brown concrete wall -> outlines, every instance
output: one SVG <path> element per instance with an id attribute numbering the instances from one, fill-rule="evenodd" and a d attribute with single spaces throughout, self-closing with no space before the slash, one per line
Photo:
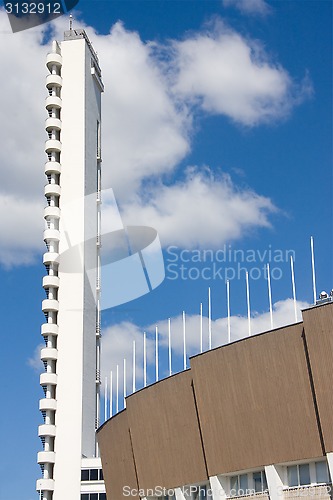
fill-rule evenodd
<path id="1" fill-rule="evenodd" d="M 333 415 L 332 411 L 333 405 L 333 390 L 332 386 L 333 378 L 333 304 L 328 304 L 313 308 L 303 311 L 303 315 L 305 335 L 309 356 L 320 420 L 326 452 L 333 452 Z"/>
<path id="2" fill-rule="evenodd" d="M 304 324 L 297 324 L 243 340 L 206 353 L 191 359 L 191 370 L 173 376 L 136 393 L 127 398 L 127 409 L 107 422 L 98 432 L 108 500 L 121 500 L 123 485 L 146 490 L 158 486 L 169 488 L 206 481 L 209 475 L 221 474 L 297 460 L 316 458 L 333 449 L 332 419 L 333 397 L 333 303 L 303 311 Z M 323 435 L 325 444 L 323 451 Z"/>
<path id="3" fill-rule="evenodd" d="M 127 485 L 131 489 L 138 490 L 135 467 L 130 436 L 130 433 L 126 409 L 115 416 L 104 425 L 98 432 L 97 436 L 101 454 L 103 471 L 106 487 L 107 499 L 118 499 L 127 498 L 123 496 L 123 487 Z"/>
<path id="4" fill-rule="evenodd" d="M 302 337 L 303 325 L 298 324 L 261 335 L 245 339 L 193 358 L 191 364 L 208 467 L 209 475 L 251 468 L 269 464 L 321 456 L 322 451 Z"/>
<path id="5" fill-rule="evenodd" d="M 208 479 L 206 471 L 192 388 L 192 378 L 190 370 L 164 380 L 130 396 L 127 400 L 127 410 L 133 445 L 139 485 L 143 489 L 153 488 L 157 486 L 168 488 L 204 481 Z"/>

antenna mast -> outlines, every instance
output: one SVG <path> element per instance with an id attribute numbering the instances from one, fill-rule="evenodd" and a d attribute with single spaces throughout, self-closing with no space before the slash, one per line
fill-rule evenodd
<path id="1" fill-rule="evenodd" d="M 228 279 L 226 284 L 227 290 L 227 319 L 228 337 L 228 343 L 232 342 L 231 341 L 231 332 L 230 313 L 230 283 Z"/>
<path id="2" fill-rule="evenodd" d="M 114 372 L 110 371 L 110 402 L 109 409 L 110 419 L 113 415 L 113 373 Z"/>
<path id="3" fill-rule="evenodd" d="M 294 264 L 292 255 L 291 254 L 290 259 L 291 272 L 292 282 L 292 286 L 293 296 L 294 308 L 295 320 L 297 323 L 297 311 L 296 292 L 295 281 L 294 268 Z"/>
<path id="4" fill-rule="evenodd" d="M 202 354 L 203 350 L 203 305 L 204 304 L 200 303 L 200 351 Z"/>
<path id="5" fill-rule="evenodd" d="M 267 271 L 268 289 L 269 303 L 270 315 L 270 319 L 271 329 L 273 329 L 273 317 L 272 298 L 271 284 L 270 273 L 270 266 L 268 262 L 267 264 Z"/>
<path id="6" fill-rule="evenodd" d="M 250 295 L 249 282 L 249 278 L 248 271 L 246 271 L 246 287 L 247 305 L 248 324 L 248 335 L 251 336 L 251 317 L 250 300 Z"/>
<path id="7" fill-rule="evenodd" d="M 313 296 L 314 304 L 316 304 L 317 293 L 316 288 L 316 280 L 315 269 L 314 250 L 314 243 L 312 235 L 310 239 L 311 251 L 312 270 L 313 292 Z"/>
<path id="8" fill-rule="evenodd" d="M 104 421 L 108 420 L 107 419 L 108 400 L 108 378 L 106 375 L 105 380 L 105 385 L 104 402 Z"/>
<path id="9" fill-rule="evenodd" d="M 143 375 L 144 387 L 148 386 L 147 385 L 147 360 L 146 341 L 146 332 L 144 332 L 143 341 Z"/>
<path id="10" fill-rule="evenodd" d="M 185 311 L 183 311 L 183 359 L 184 357 L 183 362 L 184 369 L 185 371 L 187 367 L 186 358 L 186 334 L 185 317 Z"/>
<path id="11" fill-rule="evenodd" d="M 134 393 L 136 390 L 136 343 L 134 339 L 133 341 L 133 359 L 132 378 L 132 392 Z"/>
<path id="12" fill-rule="evenodd" d="M 209 286 L 208 291 L 208 322 L 209 346 L 209 350 L 211 350 L 212 346 L 212 338 L 211 319 L 211 290 Z"/>
<path id="13" fill-rule="evenodd" d="M 156 381 L 160 380 L 159 379 L 159 369 L 158 344 L 158 328 L 156 324 L 155 331 L 155 355 L 156 373 Z"/>
<path id="14" fill-rule="evenodd" d="M 172 358 L 171 339 L 171 318 L 169 318 L 168 321 L 168 349 L 169 367 L 169 376 L 173 375 L 172 374 Z"/>
<path id="15" fill-rule="evenodd" d="M 124 357 L 123 364 L 123 377 L 124 375 L 123 384 L 123 405 L 125 409 L 126 407 L 126 399 L 127 395 L 126 380 L 126 360 Z"/>

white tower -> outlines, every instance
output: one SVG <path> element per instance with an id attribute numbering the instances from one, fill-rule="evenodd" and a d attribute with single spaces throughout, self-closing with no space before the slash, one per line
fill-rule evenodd
<path id="1" fill-rule="evenodd" d="M 46 347 L 40 352 L 45 369 L 40 378 L 45 397 L 39 401 L 45 423 L 38 428 L 44 449 L 38 455 L 38 462 L 41 466 L 43 477 L 37 481 L 37 489 L 42 500 L 74 500 L 105 499 L 105 491 L 101 474 L 97 470 L 100 466 L 94 433 L 99 425 L 100 349 L 100 312 L 99 307 L 100 273 L 99 251 L 100 247 L 100 199 L 101 153 L 100 135 L 102 82 L 98 59 L 85 32 L 71 29 L 65 33 L 63 43 L 53 42 L 52 52 L 48 54 L 46 64 L 49 71 L 46 82 L 49 95 L 46 100 L 47 113 L 46 128 L 48 136 L 45 147 L 48 158 L 45 168 L 48 183 L 44 189 L 48 204 L 44 212 L 46 226 L 44 235 L 47 251 L 42 258 L 48 274 L 42 279 L 47 298 L 41 303 L 46 320 L 41 329 Z M 81 468 L 85 473 L 81 481 Z"/>

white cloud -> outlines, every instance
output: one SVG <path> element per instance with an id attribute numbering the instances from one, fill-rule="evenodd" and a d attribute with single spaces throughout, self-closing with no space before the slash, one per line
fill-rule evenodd
<path id="1" fill-rule="evenodd" d="M 14 193 L 18 198 L 25 197 L 40 196 L 44 182 L 43 167 L 45 156 L 43 149 L 45 137 L 44 122 L 46 115 L 43 105 L 46 96 L 45 79 L 47 72 L 44 61 L 47 48 L 41 45 L 42 39 L 42 28 L 37 28 L 30 31 L 28 36 L 23 32 L 13 35 L 10 31 L 7 15 L 1 9 L 0 14 L 0 30 L 1 36 L 0 53 L 2 72 L 7 77 L 2 79 L 0 98 L 0 105 L 3 118 L 0 123 L 1 146 L 0 151 L 0 162 L 2 171 L 0 192 L 5 194 Z"/>
<path id="2" fill-rule="evenodd" d="M 37 196 L 28 197 L 8 195 L 0 193 L 0 228 L 1 239 L 0 252 L 0 261 L 7 266 L 27 265 L 34 261 L 37 253 L 42 251 L 45 248 L 43 244 L 43 207 L 42 198 L 38 199 Z"/>
<path id="3" fill-rule="evenodd" d="M 254 228 L 265 227 L 270 227 L 269 216 L 277 210 L 268 198 L 259 195 L 248 189 L 239 190 L 227 175 L 214 177 L 207 167 L 204 173 L 194 168 L 187 170 L 187 176 L 183 182 L 177 182 L 169 187 L 161 184 L 146 187 L 144 197 L 123 206 L 123 218 L 127 224 L 152 225 L 159 233 L 163 247 L 172 244 L 187 248 L 211 246 L 218 247 L 226 242 L 239 238 Z"/>
<path id="4" fill-rule="evenodd" d="M 43 369 L 43 364 L 41 360 L 41 349 L 45 347 L 45 346 L 44 342 L 43 344 L 39 344 L 35 349 L 33 355 L 27 360 L 28 366 L 29 366 L 37 373 L 41 373 Z"/>
<path id="5" fill-rule="evenodd" d="M 209 35 L 204 31 L 192 34 L 186 41 L 174 41 L 161 47 L 154 43 L 143 42 L 137 33 L 127 31 L 121 23 L 116 23 L 108 35 L 97 35 L 91 27 L 86 28 L 100 57 L 106 91 L 103 97 L 103 188 L 113 187 L 118 201 L 122 203 L 129 219 L 136 209 L 136 224 L 153 225 L 160 231 L 165 242 L 190 245 L 199 243 L 213 245 L 226 239 L 241 238 L 248 228 L 269 226 L 269 215 L 275 209 L 269 199 L 247 190 L 240 190 L 224 177 L 211 182 L 203 173 L 196 172 L 181 182 L 172 183 L 176 168 L 191 150 L 192 122 L 198 102 L 205 111 L 225 115 L 242 124 L 252 125 L 274 119 L 289 110 L 295 102 L 288 98 L 294 83 L 286 71 L 270 62 L 262 50 L 233 31 L 219 25 Z M 45 57 L 49 47 L 42 44 L 44 26 L 13 35 L 10 31 L 7 15 L 0 9 L 0 28 L 1 36 L 0 53 L 4 75 L 0 103 L 4 119 L 0 125 L 1 140 L 0 158 L 1 170 L 0 205 L 6 216 L 1 222 L 0 264 L 10 265 L 29 262 L 42 246 L 42 223 L 41 208 L 44 203 L 42 194 L 45 181 L 43 170 L 45 158 L 43 146 L 46 135 L 43 127 L 46 114 L 43 104 L 46 96 L 45 81 Z M 56 38 L 62 40 L 63 22 L 62 18 L 53 23 Z M 204 222 L 200 236 L 194 218 Z M 167 174 L 170 187 L 162 186 Z M 147 188 L 147 181 L 155 187 Z M 24 228 L 21 222 L 24 213 Z"/>
<path id="6" fill-rule="evenodd" d="M 234 121 L 243 125 L 250 126 L 271 122 L 287 116 L 291 109 L 311 92 L 311 87 L 306 79 L 301 86 L 297 86 L 284 68 L 280 65 L 271 60 L 260 44 L 252 40 L 246 39 L 220 22 L 216 22 L 214 26 L 205 32 L 198 33 L 181 42 L 174 42 L 174 48 L 176 55 L 176 69 L 174 91 L 177 95 L 199 106 L 208 113 L 225 115 Z"/>
<path id="7" fill-rule="evenodd" d="M 105 375 L 109 377 L 110 370 L 115 374 L 117 363 L 119 367 L 119 382 L 121 388 L 123 383 L 123 370 L 122 361 L 125 357 L 127 361 L 127 375 L 128 393 L 131 393 L 133 340 L 136 341 L 137 362 L 136 368 L 138 387 L 142 387 L 143 367 L 143 329 L 129 322 L 124 322 L 106 328 L 103 333 L 102 346 L 102 361 L 103 383 Z M 187 356 L 191 356 L 200 352 L 200 315 L 186 315 L 186 346 Z M 273 307 L 273 327 L 277 328 L 295 323 L 294 304 L 293 299 L 286 299 L 275 303 Z M 175 360 L 183 357 L 183 324 L 182 313 L 180 315 L 171 319 L 171 334 L 172 356 Z M 168 353 L 167 349 L 168 343 L 168 319 L 157 322 L 159 334 L 159 357 L 161 369 L 161 377 L 167 376 Z M 222 317 L 212 321 L 212 348 L 217 347 L 228 343 L 227 317 Z M 234 314 L 231 318 L 231 342 L 248 337 L 248 317 Z M 145 327 L 147 333 L 148 369 L 152 375 L 150 382 L 154 382 L 155 370 L 155 324 Z M 252 335 L 271 330 L 270 317 L 269 311 L 261 313 L 253 312 L 251 319 L 251 331 Z M 208 350 L 208 318 L 203 316 L 203 351 Z M 301 310 L 310 306 L 307 302 L 297 301 L 297 320 L 302 321 Z"/>
<path id="8" fill-rule="evenodd" d="M 148 383 L 154 382 L 155 372 L 155 324 L 142 328 L 130 322 L 125 321 L 108 327 L 103 330 L 101 356 L 102 380 L 103 388 L 106 376 L 110 382 L 110 370 L 113 374 L 113 387 L 116 388 L 116 369 L 118 364 L 120 394 L 122 394 L 123 382 L 123 360 L 126 359 L 127 390 L 128 394 L 132 392 L 133 341 L 135 341 L 136 351 L 136 370 L 137 388 L 142 387 L 143 373 L 143 334 L 146 330 L 147 340 L 147 361 Z M 200 315 L 186 315 L 186 344 L 187 356 L 191 356 L 200 352 Z M 295 323 L 294 304 L 292 298 L 274 303 L 273 310 L 274 329 Z M 172 355 L 173 359 L 182 358 L 183 354 L 183 321 L 182 314 L 171 318 L 171 333 Z M 159 353 L 161 369 L 160 373 L 161 377 L 167 376 L 168 350 L 168 320 L 157 321 L 159 336 Z M 223 317 L 212 320 L 212 348 L 227 344 L 228 340 L 227 329 L 227 318 Z M 248 336 L 248 319 L 243 315 L 231 316 L 231 341 L 239 340 Z M 257 334 L 270 330 L 270 312 L 261 313 L 252 312 L 251 325 L 252 334 Z M 40 344 L 36 348 L 28 363 L 35 371 L 40 372 L 42 367 L 40 356 L 40 351 L 44 344 Z M 203 316 L 203 351 L 208 351 L 208 318 Z M 302 321 L 301 310 L 309 307 L 309 303 L 298 301 L 297 306 L 298 321 Z"/>
<path id="9" fill-rule="evenodd" d="M 177 164 L 186 156 L 190 149 L 190 144 L 188 135 L 191 128 L 191 117 L 185 106 L 177 106 L 171 96 L 166 78 L 153 55 L 153 45 L 142 41 L 137 33 L 127 31 L 119 21 L 112 28 L 108 36 L 97 36 L 88 31 L 98 50 L 103 70 L 103 80 L 105 84 L 105 92 L 103 97 L 103 183 L 105 188 L 112 187 L 117 197 L 122 199 L 131 198 L 140 186 L 142 180 L 146 178 L 157 177 L 163 174 L 172 172 Z"/>
<path id="10" fill-rule="evenodd" d="M 244 14 L 257 15 L 265 16 L 271 12 L 271 8 L 268 3 L 263 0 L 223 0 L 224 7 L 234 7 Z"/>

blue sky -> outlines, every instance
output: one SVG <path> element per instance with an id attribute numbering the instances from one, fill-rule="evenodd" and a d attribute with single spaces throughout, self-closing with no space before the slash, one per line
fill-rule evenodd
<path id="1" fill-rule="evenodd" d="M 158 322 L 163 346 L 166 341 L 166 318 L 172 317 L 175 370 L 181 369 L 181 312 L 186 310 L 189 354 L 198 351 L 198 314 L 201 301 L 207 318 L 207 288 L 212 287 L 213 346 L 226 342 L 226 303 L 225 266 L 237 271 L 239 265 L 262 269 L 272 255 L 271 267 L 280 279 L 272 279 L 275 326 L 292 321 L 291 284 L 288 259 L 276 263 L 273 257 L 291 251 L 295 257 L 296 290 L 300 308 L 312 301 L 309 236 L 314 235 L 318 291 L 332 289 L 332 2 L 324 0 L 267 1 L 261 0 L 184 0 L 80 1 L 74 14 L 76 27 L 85 26 L 99 55 L 106 89 L 103 98 L 103 162 L 104 188 L 113 188 L 125 222 L 153 226 L 159 231 L 166 265 L 166 278 L 162 285 L 147 296 L 103 312 L 104 345 L 103 368 L 106 374 L 126 357 L 130 363 L 132 340 L 137 340 L 138 355 L 142 355 L 142 331 L 147 330 L 150 363 L 149 380 L 153 382 L 153 329 Z M 40 338 L 43 265 L 42 223 L 44 168 L 44 59 L 49 47 L 43 44 L 43 27 L 12 35 L 4 12 L 0 12 L 2 75 L 1 109 L 5 118 L 1 122 L 1 146 L 0 225 L 3 237 L 0 242 L 1 302 L 1 423 L 0 500 L 8 500 L 14 496 L 27 500 L 35 498 L 34 483 L 39 474 L 35 456 L 40 447 L 36 427 L 42 422 L 38 410 L 40 370 L 35 354 Z M 261 269 L 260 279 L 250 280 L 253 332 L 269 329 L 267 282 Z M 246 327 L 245 272 L 231 280 L 232 340 L 245 335 Z M 232 262 L 186 262 L 208 249 L 216 255 L 229 246 L 247 256 L 252 252 L 255 262 L 241 263 L 239 257 Z M 222 266 L 222 275 L 209 280 L 202 278 L 203 267 L 212 270 Z M 67 19 L 59 18 L 52 28 L 57 39 L 67 27 Z M 198 279 L 191 279 L 187 268 L 183 277 L 173 279 L 183 263 Z M 161 374 L 166 374 L 166 349 L 161 347 Z M 207 344 L 207 323 L 204 319 L 204 336 Z"/>

